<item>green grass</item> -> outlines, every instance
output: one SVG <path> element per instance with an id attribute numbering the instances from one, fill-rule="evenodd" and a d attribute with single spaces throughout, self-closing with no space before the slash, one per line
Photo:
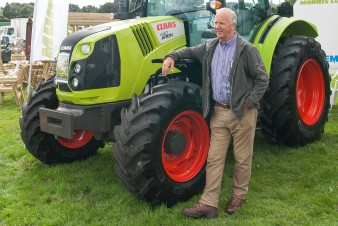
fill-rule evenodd
<path id="1" fill-rule="evenodd" d="M 272 145 L 257 131 L 252 177 L 247 201 L 243 209 L 231 217 L 222 212 L 230 194 L 231 173 L 234 160 L 233 155 L 229 153 L 225 169 L 218 218 L 211 220 L 204 219 L 198 220 L 185 218 L 180 212 L 184 208 L 192 205 L 199 200 L 199 194 L 187 202 L 179 203 L 170 209 L 163 205 L 154 208 L 135 198 L 123 187 L 113 169 L 114 161 L 111 154 L 111 144 L 100 150 L 98 155 L 85 161 L 62 165 L 50 166 L 44 165 L 33 157 L 26 151 L 19 135 L 20 131 L 18 120 L 21 114 L 20 108 L 15 105 L 11 95 L 6 94 L 5 101 L 0 107 L 1 120 L 0 125 L 0 225 L 134 225 L 275 225 L 338 225 L 338 106 L 334 106 L 332 113 L 325 128 L 325 132 L 321 140 L 301 148 L 289 148 Z"/>

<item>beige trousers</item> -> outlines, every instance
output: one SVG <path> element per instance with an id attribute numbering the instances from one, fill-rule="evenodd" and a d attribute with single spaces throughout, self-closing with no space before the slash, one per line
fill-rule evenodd
<path id="1" fill-rule="evenodd" d="M 242 198 L 244 199 L 248 191 L 248 186 L 251 175 L 251 170 L 253 151 L 254 138 L 255 134 L 258 110 L 256 109 L 251 109 L 245 112 L 241 122 L 237 119 L 230 109 L 225 109 L 219 106 L 215 106 L 213 115 L 210 122 L 211 134 L 210 144 L 207 161 L 206 172 L 206 185 L 203 193 L 200 199 L 200 202 L 217 208 L 218 204 L 225 161 L 228 148 L 232 139 L 233 141 L 233 148 L 235 160 L 233 176 L 232 192 L 232 196 Z"/>

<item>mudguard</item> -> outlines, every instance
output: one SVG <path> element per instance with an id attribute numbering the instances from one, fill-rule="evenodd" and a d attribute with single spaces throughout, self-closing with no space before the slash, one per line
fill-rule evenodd
<path id="1" fill-rule="evenodd" d="M 253 41 L 253 43 L 257 48 L 260 53 L 268 74 L 270 74 L 272 59 L 276 46 L 278 42 L 281 37 L 285 37 L 297 35 L 312 37 L 314 38 L 318 36 L 317 28 L 313 24 L 303 20 L 296 19 L 283 17 L 275 15 L 265 21 L 259 29 Z"/>

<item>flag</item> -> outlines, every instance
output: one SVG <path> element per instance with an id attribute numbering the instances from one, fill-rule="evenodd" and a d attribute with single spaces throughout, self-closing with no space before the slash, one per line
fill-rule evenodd
<path id="1" fill-rule="evenodd" d="M 33 23 L 31 41 L 30 62 L 28 84 L 28 98 L 27 102 L 29 101 L 31 94 L 30 90 L 31 86 L 32 72 L 32 64 L 34 61 L 45 60 L 54 60 L 56 57 L 63 39 L 67 36 L 68 16 L 69 0 L 35 0 L 33 19 Z"/>
<path id="2" fill-rule="evenodd" d="M 68 16 L 69 0 L 35 0 L 33 19 L 32 37 L 31 52 L 30 61 L 32 62 L 42 60 L 53 60 L 57 55 L 62 41 L 67 35 Z"/>

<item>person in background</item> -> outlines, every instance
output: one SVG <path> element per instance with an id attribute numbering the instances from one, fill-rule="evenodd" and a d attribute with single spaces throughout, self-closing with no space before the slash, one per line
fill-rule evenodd
<path id="1" fill-rule="evenodd" d="M 162 74 L 166 75 L 169 68 L 173 70 L 176 61 L 185 58 L 191 58 L 199 60 L 202 66 L 203 85 L 202 108 L 204 117 L 208 116 L 210 106 L 214 106 L 210 123 L 211 136 L 206 168 L 206 184 L 200 200 L 193 207 L 184 209 L 182 213 L 187 216 L 197 218 L 205 217 L 214 218 L 218 216 L 218 205 L 225 161 L 228 148 L 232 140 L 235 159 L 232 188 L 232 195 L 225 208 L 225 213 L 232 214 L 242 207 L 246 197 L 250 178 L 253 153 L 253 148 L 259 104 L 268 86 L 269 80 L 264 64 L 258 51 L 252 44 L 245 40 L 236 32 L 237 16 L 231 9 L 223 8 L 217 11 L 214 22 L 214 27 L 217 37 L 199 45 L 172 52 L 165 56 L 162 68 Z"/>

